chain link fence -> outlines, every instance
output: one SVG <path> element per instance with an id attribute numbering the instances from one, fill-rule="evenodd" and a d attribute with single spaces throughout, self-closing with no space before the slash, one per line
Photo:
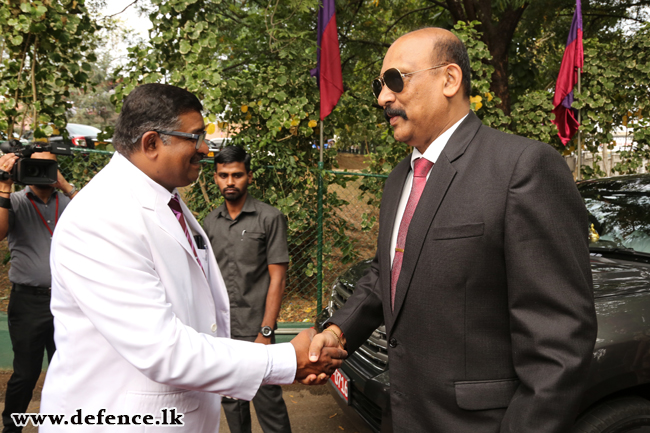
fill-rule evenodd
<path id="1" fill-rule="evenodd" d="M 314 169 L 314 178 L 321 181 L 320 193 L 335 205 L 325 212 L 321 208 L 304 210 L 315 215 L 314 224 L 306 228 L 296 229 L 289 220 L 288 242 L 291 260 L 287 277 L 287 287 L 280 314 L 279 322 L 313 322 L 322 305 L 327 304 L 334 280 L 349 267 L 358 261 L 373 257 L 375 250 L 378 231 L 379 195 L 387 176 L 371 174 Z M 62 175 L 81 190 L 109 161 L 113 152 L 95 150 L 73 149 L 73 156 L 59 156 L 58 160 Z M 210 198 L 210 209 L 191 209 L 200 220 L 210 211 L 220 204 L 219 193 L 212 179 L 212 160 L 208 160 L 198 183 L 200 194 Z M 267 167 L 264 175 L 277 176 L 272 167 Z M 189 187 L 180 191 L 191 194 Z"/>

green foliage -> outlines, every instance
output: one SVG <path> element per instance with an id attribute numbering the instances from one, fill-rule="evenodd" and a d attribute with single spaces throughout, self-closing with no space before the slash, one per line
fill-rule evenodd
<path id="1" fill-rule="evenodd" d="M 251 194 L 281 209 L 289 217 L 292 251 L 300 250 L 291 262 L 307 277 L 313 276 L 316 255 L 317 153 L 312 144 L 318 142 L 319 95 L 315 80 L 308 75 L 316 61 L 316 0 L 255 2 L 191 0 L 154 0 L 150 17 L 154 25 L 149 43 L 131 47 L 129 63 L 118 73 L 126 79 L 116 90 L 113 101 L 119 107 L 124 96 L 141 82 L 164 82 L 187 88 L 203 100 L 206 119 L 231 132 L 235 144 L 243 145 L 253 156 L 254 183 Z M 370 152 L 368 172 L 386 174 L 411 150 L 407 145 L 396 142 L 369 85 L 379 73 L 385 52 L 396 37 L 425 25 L 451 28 L 465 43 L 470 54 L 473 86 L 470 106 L 486 125 L 548 143 L 564 153 L 572 151 L 560 144 L 555 126 L 551 123 L 553 91 L 575 2 L 568 0 L 531 2 L 519 1 L 491 1 L 495 12 L 491 28 L 476 21 L 454 21 L 446 3 L 427 0 L 405 0 L 397 3 L 385 0 L 351 2 L 337 1 L 337 19 L 345 93 L 325 123 L 324 138 L 338 137 L 336 147 L 358 146 Z M 583 137 L 588 148 L 595 152 L 599 143 L 610 143 L 612 130 L 627 123 L 634 127 L 639 148 L 629 152 L 616 170 L 626 172 L 639 167 L 649 135 L 639 126 L 648 124 L 648 25 L 628 34 L 614 28 L 623 12 L 588 22 L 597 33 L 585 40 L 585 68 L 582 94 L 576 94 L 575 106 L 584 108 Z M 509 62 L 509 114 L 504 114 L 494 88 L 495 60 L 489 52 L 496 38 L 511 37 L 502 33 L 483 37 L 481 29 L 495 28 L 500 18 L 508 16 L 515 9 L 527 9 L 511 43 L 499 45 L 511 49 L 498 60 Z M 333 193 L 325 195 L 325 254 L 332 254 L 345 263 L 357 257 L 347 224 L 336 211 L 347 202 Z M 188 202 L 201 219 L 221 202 L 211 174 L 206 171 L 187 193 Z M 361 188 L 363 202 L 378 204 L 384 179 L 367 177 Z M 324 169 L 335 168 L 334 148 L 324 153 Z M 345 184 L 344 178 L 325 174 L 325 184 Z M 362 222 L 362 230 L 371 230 L 377 221 L 367 215 Z M 583 169 L 585 177 L 603 175 L 596 166 Z M 593 7 L 607 6 L 595 0 Z"/>
<path id="2" fill-rule="evenodd" d="M 36 131 L 35 137 L 46 136 L 45 126 L 51 122 L 63 131 L 66 123 L 65 114 L 71 89 L 84 87 L 88 80 L 92 62 L 96 60 L 93 50 L 95 43 L 92 34 L 98 27 L 91 19 L 84 5 L 84 0 L 51 0 L 33 1 L 6 0 L 0 4 L 0 130 L 13 137 L 15 131 L 22 133 L 27 122 L 38 124 L 41 128 Z"/>
<path id="3" fill-rule="evenodd" d="M 315 54 L 314 34 L 304 23 L 313 21 L 314 14 L 306 6 L 315 6 L 317 1 L 289 3 L 278 2 L 265 10 L 252 3 L 245 6 L 195 0 L 155 0 L 156 10 L 151 16 L 154 27 L 150 46 L 133 47 L 130 53 L 131 63 L 121 72 L 127 76 L 123 84 L 117 87 L 114 100 L 118 104 L 138 83 L 162 81 L 186 88 L 196 94 L 203 102 L 207 119 L 234 131 L 233 143 L 244 147 L 252 156 L 254 183 L 250 189 L 252 195 L 278 208 L 288 217 L 290 250 L 293 264 L 288 280 L 304 284 L 297 290 L 306 289 L 314 282 L 313 270 L 316 263 L 317 245 L 318 151 L 312 147 L 318 139 L 318 87 L 308 71 L 314 67 Z M 347 263 L 357 259 L 354 243 L 346 233 L 348 225 L 334 210 L 346 203 L 335 194 L 327 194 L 323 200 L 325 230 L 324 253 L 337 255 L 339 261 Z M 221 202 L 211 173 L 204 172 L 197 183 L 185 193 L 186 201 L 201 219 Z M 331 169 L 335 164 L 335 150 L 326 150 L 324 157 L 324 168 Z M 324 184 L 346 184 L 344 179 L 324 174 Z M 329 121 L 325 131 L 326 137 L 334 136 L 333 129 Z"/>

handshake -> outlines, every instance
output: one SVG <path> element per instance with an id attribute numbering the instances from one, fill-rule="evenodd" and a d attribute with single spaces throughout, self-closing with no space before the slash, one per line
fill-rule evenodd
<path id="1" fill-rule="evenodd" d="M 308 385 L 317 385 L 325 383 L 338 367 L 339 368 L 347 356 L 347 352 L 344 349 L 345 341 L 342 337 L 342 332 L 336 325 L 332 325 L 323 332 L 319 334 L 312 328 L 304 330 L 294 338 L 291 342 L 296 352 L 297 363 L 296 382 Z"/>

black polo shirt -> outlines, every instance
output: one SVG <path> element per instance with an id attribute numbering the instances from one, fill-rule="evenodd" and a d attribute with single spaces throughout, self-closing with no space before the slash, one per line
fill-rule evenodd
<path id="1" fill-rule="evenodd" d="M 287 225 L 286 218 L 279 210 L 248 195 L 240 215 L 236 219 L 232 220 L 224 203 L 208 215 L 203 222 L 204 229 L 208 236 L 229 294 L 231 314 L 231 336 L 236 337 L 253 337 L 259 333 L 265 310 L 266 298 L 270 281 L 268 264 L 289 263 L 287 240 Z"/>

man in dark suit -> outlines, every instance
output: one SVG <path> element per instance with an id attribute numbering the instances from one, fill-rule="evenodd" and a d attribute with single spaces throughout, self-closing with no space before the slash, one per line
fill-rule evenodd
<path id="1" fill-rule="evenodd" d="M 377 253 L 367 274 L 359 281 L 355 293 L 312 342 L 309 358 L 316 360 L 322 346 L 344 345 L 349 352 L 355 351 L 384 320 L 386 327 L 391 380 L 390 399 L 394 432 L 480 433 L 513 432 L 567 433 L 575 419 L 596 336 L 596 326 L 587 237 L 587 213 L 566 163 L 551 146 L 487 128 L 470 109 L 470 72 L 468 55 L 461 41 L 446 30 L 432 28 L 415 31 L 398 39 L 389 49 L 383 63 L 382 74 L 372 85 L 398 140 L 413 147 L 413 153 L 398 164 L 386 181 L 381 207 Z"/>

